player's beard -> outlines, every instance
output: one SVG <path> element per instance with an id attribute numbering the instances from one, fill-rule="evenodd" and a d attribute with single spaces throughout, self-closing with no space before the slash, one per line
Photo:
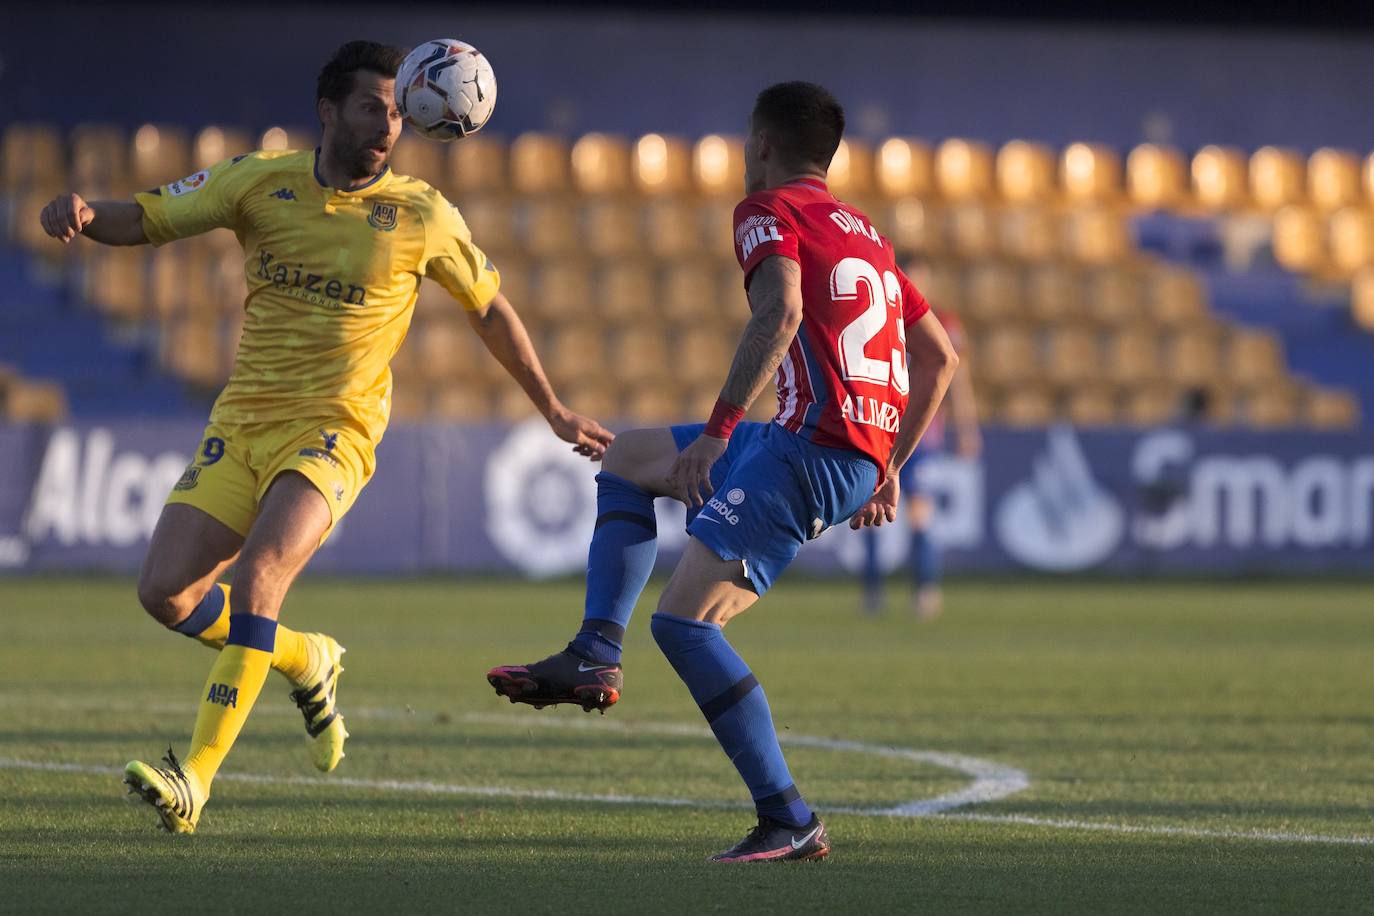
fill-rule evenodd
<path id="1" fill-rule="evenodd" d="M 374 139 L 363 139 L 351 131 L 346 131 L 337 136 L 331 152 L 335 161 L 346 170 L 348 177 L 353 180 L 367 179 L 380 174 L 389 160 L 390 150 L 389 148 L 379 161 L 375 158 L 376 151 L 373 147 Z"/>

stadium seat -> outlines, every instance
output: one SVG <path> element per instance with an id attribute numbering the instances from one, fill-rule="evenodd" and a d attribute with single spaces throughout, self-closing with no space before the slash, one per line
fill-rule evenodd
<path id="1" fill-rule="evenodd" d="M 1188 197 L 1186 172 L 1183 157 L 1176 149 L 1152 144 L 1143 144 L 1134 148 L 1127 157 L 1126 178 L 1128 196 L 1135 205 L 1148 209 L 1174 209 L 1185 203 Z"/>
<path id="2" fill-rule="evenodd" d="M 940 313 L 946 311 L 963 314 L 966 306 L 961 273 L 951 261 L 932 261 L 928 265 L 918 262 L 907 262 L 902 268 L 933 309 Z"/>
<path id="3" fill-rule="evenodd" d="M 442 144 L 403 131 L 393 148 L 390 161 L 391 168 L 398 174 L 417 178 L 447 194 L 452 194 L 446 186 L 445 151 Z"/>
<path id="4" fill-rule="evenodd" d="M 314 130 L 308 130 L 278 126 L 273 126 L 264 131 L 257 144 L 257 149 L 268 150 L 284 150 L 305 151 L 312 150 L 318 146 L 318 136 Z"/>
<path id="5" fill-rule="evenodd" d="M 1374 213 L 1360 207 L 1345 207 L 1331 214 L 1329 225 L 1329 251 L 1331 263 L 1338 272 L 1349 275 L 1366 267 L 1374 266 Z"/>
<path id="6" fill-rule="evenodd" d="M 578 192 L 590 196 L 623 194 L 631 189 L 629 145 L 623 138 L 601 133 L 589 133 L 579 138 L 572 147 L 571 158 L 573 184 Z"/>
<path id="7" fill-rule="evenodd" d="M 560 139 L 547 134 L 528 132 L 517 137 L 510 149 L 510 178 L 512 187 L 522 195 L 539 195 L 559 192 L 568 189 L 568 152 L 566 144 Z"/>
<path id="8" fill-rule="evenodd" d="M 1360 162 L 1354 154 L 1346 151 L 1323 147 L 1314 152 L 1308 160 L 1308 197 L 1319 210 L 1330 211 L 1359 204 L 1361 199 Z"/>
<path id="9" fill-rule="evenodd" d="M 613 257 L 630 255 L 642 251 L 644 230 L 642 206 L 627 198 L 613 199 L 594 199 L 587 203 L 583 213 L 583 242 L 589 252 L 599 257 Z"/>
<path id="10" fill-rule="evenodd" d="M 152 252 L 150 257 L 149 284 L 147 296 L 155 316 L 163 319 L 182 311 L 212 314 L 218 312 L 218 303 L 213 296 L 214 287 L 210 263 L 205 249 L 189 245 L 184 247 L 176 246 L 165 246 Z"/>
<path id="11" fill-rule="evenodd" d="M 528 308 L 532 297 L 532 280 L 534 269 L 531 263 L 512 253 L 504 253 L 494 263 L 500 274 L 500 290 L 518 311 Z"/>
<path id="12" fill-rule="evenodd" d="M 1110 326 L 1119 326 L 1142 320 L 1141 278 L 1137 270 L 1121 267 L 1106 267 L 1088 270 L 1084 275 L 1085 300 L 1089 316 L 1101 325 Z"/>
<path id="13" fill-rule="evenodd" d="M 1193 272 L 1183 268 L 1161 266 L 1150 272 L 1145 283 L 1146 301 L 1146 314 L 1155 321 L 1173 327 L 1198 326 L 1207 323 L 1209 314 L 1201 282 Z"/>
<path id="14" fill-rule="evenodd" d="M 1353 279 L 1352 286 L 1352 317 L 1356 325 L 1370 332 L 1374 332 L 1374 268 L 1367 268 L 1358 272 Z"/>
<path id="15" fill-rule="evenodd" d="M 1113 391 L 1108 387 L 1088 385 L 1090 386 L 1076 386 L 1067 393 L 1064 399 L 1063 414 L 1075 426 L 1107 426 L 1118 422 L 1119 414 Z"/>
<path id="16" fill-rule="evenodd" d="M 604 379 L 609 362 L 604 338 L 599 329 L 581 325 L 570 325 L 552 335 L 548 350 L 547 366 L 549 375 L 561 384 L 573 380 Z"/>
<path id="17" fill-rule="evenodd" d="M 144 190 L 159 186 L 187 175 L 192 172 L 189 140 L 184 129 L 165 125 L 143 124 L 134 134 L 130 149 L 131 175 L 135 188 Z"/>
<path id="18" fill-rule="evenodd" d="M 717 316 L 732 328 L 736 326 L 741 328 L 748 321 L 752 311 L 743 282 L 744 277 L 738 266 L 734 263 L 724 262 L 724 266 L 718 269 L 715 306 Z"/>
<path id="19" fill-rule="evenodd" d="M 431 391 L 429 416 L 433 419 L 457 422 L 480 422 L 488 419 L 492 410 L 492 393 L 488 387 L 474 382 L 466 382 L 461 384 L 446 384 L 437 386 Z"/>
<path id="20" fill-rule="evenodd" d="M 700 203 L 697 226 L 702 235 L 703 244 L 706 251 L 715 257 L 735 262 L 734 253 L 735 249 L 733 215 L 739 196 L 732 198 L 716 198 Z"/>
<path id="21" fill-rule="evenodd" d="M 691 388 L 684 395 L 682 405 L 683 422 L 689 423 L 706 422 L 713 410 L 720 392 L 720 383 L 714 383 Z M 768 402 L 776 411 L 777 401 L 772 392 L 765 391 L 756 402 Z"/>
<path id="22" fill-rule="evenodd" d="M 713 384 L 719 389 L 726 379 L 731 363 L 735 341 L 731 340 L 716 327 L 693 327 L 684 329 L 674 347 L 675 365 L 674 373 L 684 384 L 709 386 Z"/>
<path id="23" fill-rule="evenodd" d="M 993 154 L 988 146 L 979 142 L 956 139 L 949 139 L 940 144 L 936 153 L 935 169 L 938 189 L 942 195 L 951 200 L 980 200 L 990 198 L 994 191 L 994 165 Z"/>
<path id="24" fill-rule="evenodd" d="M 1171 336 L 1165 349 L 1164 376 L 1174 383 L 1189 386 L 1203 386 L 1216 383 L 1221 377 L 1222 368 L 1220 342 L 1215 334 L 1188 330 L 1175 333 Z"/>
<path id="25" fill-rule="evenodd" d="M 693 176 L 697 189 L 705 195 L 733 197 L 737 200 L 743 196 L 744 182 L 743 142 L 737 138 L 708 134 L 696 143 L 693 150 Z"/>
<path id="26" fill-rule="evenodd" d="M 1069 325 L 1056 328 L 1049 333 L 1045 352 L 1044 375 L 1053 383 L 1063 386 L 1072 386 L 1098 379 L 1103 369 L 1098 339 L 1094 330 L 1082 325 Z"/>
<path id="27" fill-rule="evenodd" d="M 217 319 L 198 316 L 186 316 L 164 324 L 161 353 L 163 365 L 184 379 L 203 388 L 218 387 L 227 376 L 226 350 Z"/>
<path id="28" fill-rule="evenodd" d="M 1039 373 L 1036 342 L 1031 333 L 1022 328 L 1014 326 L 998 326 L 975 338 L 975 351 L 978 357 L 975 366 L 975 377 L 996 387 L 1021 383 L 1038 377 Z"/>
<path id="29" fill-rule="evenodd" d="M 668 194 L 677 195 L 687 193 L 691 186 L 691 154 L 685 142 L 679 139 L 653 133 L 642 136 L 635 144 L 632 153 L 631 168 L 634 187 L 642 194 L 653 196 Z"/>
<path id="30" fill-rule="evenodd" d="M 1289 205 L 1278 210 L 1274 215 L 1273 226 L 1272 248 L 1275 261 L 1286 270 L 1302 273 L 1313 273 L 1321 271 L 1326 263 L 1325 236 L 1322 218 L 1316 211 L 1300 205 Z"/>
<path id="31" fill-rule="evenodd" d="M 583 234 L 576 207 L 568 198 L 539 195 L 532 195 L 518 208 L 517 229 L 522 238 L 524 251 L 538 258 L 570 254 L 579 250 Z"/>
<path id="32" fill-rule="evenodd" d="M 1208 145 L 1199 150 L 1192 160 L 1191 166 L 1192 186 L 1195 199 L 1205 209 L 1216 211 L 1226 211 L 1240 209 L 1248 203 L 1247 163 L 1243 152 L 1234 148 L 1215 145 Z"/>
<path id="33" fill-rule="evenodd" d="M 430 417 L 429 403 L 430 393 L 427 388 L 417 385 L 402 387 L 392 387 L 390 418 L 393 422 L 401 421 L 406 422 L 422 421 Z"/>
<path id="34" fill-rule="evenodd" d="M 934 158 L 930 147 L 922 141 L 908 138 L 890 138 L 879 147 L 875 159 L 875 186 L 878 191 L 890 198 L 905 197 L 927 197 L 934 192 Z"/>
<path id="35" fill-rule="evenodd" d="M 461 142 L 448 144 L 446 187 L 454 194 L 465 192 L 491 193 L 507 189 L 507 151 L 503 142 L 497 137 L 483 133 L 465 138 Z"/>
<path id="36" fill-rule="evenodd" d="M 472 358 L 476 355 L 472 340 L 476 336 L 466 322 L 459 318 L 431 314 L 411 331 L 415 338 L 412 344 L 413 367 L 417 374 L 431 384 L 480 375 L 480 365 Z"/>
<path id="37" fill-rule="evenodd" d="M 1076 203 L 1096 202 L 1103 203 L 1114 203 L 1121 197 L 1121 163 L 1119 155 L 1113 150 L 1105 146 L 1085 143 L 1072 143 L 1061 154 L 1059 176 L 1064 195 L 1070 201 Z"/>
<path id="38" fill-rule="evenodd" d="M 254 149 L 253 141 L 248 132 L 237 128 L 219 125 L 212 125 L 204 128 L 197 133 L 192 144 L 191 153 L 191 166 L 195 169 L 207 169 L 220 162 L 238 155 L 250 152 Z"/>
<path id="39" fill-rule="evenodd" d="M 641 383 L 665 381 L 672 379 L 675 363 L 663 331 L 655 325 L 646 323 L 638 326 L 627 327 L 611 335 L 609 351 L 609 361 L 606 365 L 618 385 L 632 387 Z"/>
<path id="40" fill-rule="evenodd" d="M 659 383 L 637 386 L 629 391 L 625 404 L 624 415 L 632 421 L 645 426 L 661 426 L 683 422 L 688 419 L 684 411 L 684 400 L 682 390 L 674 386 Z"/>
<path id="41" fill-rule="evenodd" d="M 882 228 L 898 253 L 905 254 L 917 253 L 924 254 L 938 253 L 947 249 L 945 234 L 945 216 L 942 208 L 928 200 L 909 197 L 895 202 L 887 212 Z"/>
<path id="42" fill-rule="evenodd" d="M 701 253 L 703 247 L 701 230 L 698 221 L 701 212 L 689 201 L 676 197 L 663 196 L 649 201 L 644 207 L 643 219 L 644 231 L 643 243 L 650 253 L 664 260 L 672 260 Z"/>
<path id="43" fill-rule="evenodd" d="M 32 423 L 51 424 L 66 420 L 69 414 L 69 407 L 63 387 L 56 381 L 16 378 L 5 387 L 0 417 L 14 423 Z"/>
<path id="44" fill-rule="evenodd" d="M 997 188 L 1003 199 L 1015 203 L 1028 203 L 1045 201 L 1054 193 L 1055 159 L 1053 151 L 1045 145 L 1021 140 L 1013 140 L 1002 147 L 996 154 L 995 167 Z"/>
<path id="45" fill-rule="evenodd" d="M 716 269 L 714 262 L 685 259 L 669 262 L 660 273 L 659 291 L 654 301 L 655 307 L 669 323 L 686 327 L 707 323 L 719 313 Z"/>
<path id="46" fill-rule="evenodd" d="M 1164 373 L 1159 336 L 1152 327 L 1143 325 L 1132 325 L 1117 329 L 1107 338 L 1107 356 L 1104 375 L 1109 380 L 1122 387 L 1136 386 L 1155 381 L 1163 377 Z"/>
<path id="47" fill-rule="evenodd" d="M 1249 165 L 1250 197 L 1260 208 L 1272 212 L 1289 205 L 1301 203 L 1305 200 L 1307 191 L 1305 164 L 1301 156 L 1294 151 L 1266 145 L 1251 155 Z"/>
<path id="48" fill-rule="evenodd" d="M 1248 328 L 1236 328 L 1230 335 L 1226 346 L 1224 374 L 1229 382 L 1242 387 L 1258 387 L 1275 382 L 1283 378 L 1285 373 L 1285 358 L 1282 344 L 1275 332 Z"/>
<path id="49" fill-rule="evenodd" d="M 967 199 L 951 205 L 947 212 L 949 237 L 952 251 L 962 257 L 974 260 L 988 257 L 997 253 L 997 229 L 995 215 L 990 205 L 982 201 Z"/>
<path id="50" fill-rule="evenodd" d="M 659 311 L 655 291 L 654 273 L 648 261 L 630 258 L 616 258 L 602 265 L 595 279 L 597 305 L 606 321 L 614 324 L 647 323 L 657 324 Z"/>
<path id="51" fill-rule="evenodd" d="M 34 123 L 16 123 L 5 126 L 0 147 L 0 163 L 4 164 L 0 176 L 0 190 L 15 192 L 37 189 L 45 195 L 50 191 L 54 194 L 67 183 L 64 166 L 65 160 L 61 135 L 53 125 Z"/>
<path id="52" fill-rule="evenodd" d="M 82 290 L 87 301 L 94 302 L 106 315 L 125 320 L 137 320 L 145 317 L 147 302 L 147 254 L 143 248 L 92 246 L 88 252 Z"/>
<path id="53" fill-rule="evenodd" d="M 1250 391 L 1244 401 L 1244 418 L 1249 426 L 1256 429 L 1277 429 L 1288 428 L 1298 425 L 1300 415 L 1298 393 L 1294 388 L 1286 383 L 1278 383 L 1274 385 Z"/>
<path id="54" fill-rule="evenodd" d="M 517 249 L 519 245 L 515 229 L 515 209 L 512 200 L 504 196 L 485 195 L 473 193 L 460 196 L 454 201 L 471 232 L 474 243 L 486 253 L 495 255 Z"/>
<path id="55" fill-rule="evenodd" d="M 1306 424 L 1312 428 L 1324 430 L 1348 430 L 1357 428 L 1361 425 L 1360 404 L 1354 395 L 1347 391 L 1324 388 L 1313 388 L 1308 392 L 1303 404 L 1303 418 Z"/>
<path id="56" fill-rule="evenodd" d="M 827 183 L 830 189 L 839 197 L 847 201 L 874 191 L 874 165 L 872 148 L 863 142 L 846 138 L 841 140 L 829 168 Z"/>
<path id="57" fill-rule="evenodd" d="M 1125 260 L 1132 245 L 1130 232 L 1124 215 L 1113 208 L 1102 206 L 1086 206 L 1072 209 L 1065 214 L 1061 226 L 1062 252 L 1070 259 L 1084 264 L 1099 265 L 1113 264 Z"/>
<path id="58" fill-rule="evenodd" d="M 1084 315 L 1081 277 L 1075 268 L 1061 263 L 1043 263 L 1029 268 L 1025 275 L 1025 310 L 1032 319 L 1041 322 L 1059 322 L 1078 318 Z"/>
<path id="59" fill-rule="evenodd" d="M 74 190 L 88 197 L 106 195 L 123 196 L 132 190 L 127 167 L 127 145 L 123 130 L 112 125 L 82 124 L 73 128 L 70 137 L 72 163 L 71 180 Z"/>
<path id="60" fill-rule="evenodd" d="M 623 409 L 619 395 L 620 389 L 602 379 L 590 378 L 568 385 L 564 395 L 565 403 L 578 412 L 610 423 L 623 418 Z M 518 417 L 532 416 L 535 412 L 532 405 L 526 410 L 515 402 L 511 394 L 507 393 L 500 399 L 506 402 L 504 413 L 509 419 L 509 412 L 515 412 Z M 508 386 L 518 392 L 528 405 L 528 398 L 515 386 Z"/>
<path id="61" fill-rule="evenodd" d="M 565 323 L 585 322 L 593 314 L 599 316 L 599 310 L 592 312 L 596 305 L 590 271 L 584 260 L 576 258 L 544 260 L 536 269 L 529 309 L 532 313 L 554 322 Z"/>
<path id="62" fill-rule="evenodd" d="M 969 323 L 984 325 L 1002 324 L 1011 321 L 1018 321 L 1023 311 L 1021 280 L 1019 270 L 1008 262 L 987 260 L 974 263 L 966 270 L 962 314 Z"/>
<path id="63" fill-rule="evenodd" d="M 1005 392 L 997 416 L 1004 424 L 1014 427 L 1029 427 L 1044 426 L 1054 419 L 1055 412 L 1053 398 L 1047 390 L 1039 386 L 1031 385 L 1020 385 Z"/>
<path id="64" fill-rule="evenodd" d="M 1057 221 L 1054 212 L 1044 205 L 1024 204 L 1004 209 L 997 217 L 998 238 L 996 247 L 1006 256 L 1027 262 L 1038 262 L 1048 260 L 1056 256 L 1059 246 Z"/>
<path id="65" fill-rule="evenodd" d="M 1176 421 L 1179 417 L 1180 398 L 1178 390 L 1166 384 L 1153 384 L 1136 387 L 1126 392 L 1123 419 L 1129 424 L 1139 426 L 1158 426 Z"/>

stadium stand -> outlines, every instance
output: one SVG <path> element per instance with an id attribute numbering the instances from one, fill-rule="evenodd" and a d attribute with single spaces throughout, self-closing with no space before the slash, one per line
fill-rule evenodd
<path id="1" fill-rule="evenodd" d="M 1368 358 L 1374 327 L 1374 159 L 1325 148 L 1305 159 L 1292 149 L 1206 146 L 1190 158 L 1166 146 L 1142 144 L 1123 157 L 1107 146 L 1075 142 L 1062 150 L 1018 139 L 999 148 L 958 138 L 936 143 L 898 136 L 875 144 L 845 140 L 830 171 L 833 191 L 872 214 L 937 308 L 958 312 L 967 327 L 975 389 L 984 415 L 1014 426 L 1064 419 L 1084 426 L 1189 420 L 1260 427 L 1350 428 L 1360 422 L 1361 373 L 1330 373 L 1330 336 L 1339 334 L 1337 365 Z M 695 141 L 652 133 L 635 139 L 595 133 L 573 139 L 528 132 L 509 142 L 487 134 L 446 146 L 404 136 L 394 152 L 393 167 L 436 184 L 458 204 L 545 352 L 550 374 L 581 409 L 652 423 L 696 416 L 713 396 L 748 310 L 732 251 L 730 215 L 742 183 L 742 141 L 712 134 Z M 90 394 L 92 351 L 125 366 L 126 390 L 169 409 L 216 389 L 228 375 L 241 322 L 242 254 L 228 232 L 156 250 L 54 245 L 37 230 L 36 210 L 52 193 L 69 186 L 89 195 L 129 194 L 250 148 L 286 148 L 313 143 L 309 134 L 275 126 L 260 135 L 220 124 L 194 132 L 148 123 L 131 134 L 103 125 L 80 125 L 65 135 L 48 124 L 14 124 L 3 133 L 3 189 L 10 250 L 2 263 L 11 291 L 29 304 L 6 315 L 10 324 L 43 315 L 50 345 L 39 373 L 61 379 L 79 409 L 108 403 Z M 529 414 L 440 291 L 423 286 L 410 342 L 395 364 L 397 417 L 484 420 Z M 9 373 L 0 376 L 7 416 L 59 417 L 65 409 L 62 390 Z M 159 397 L 157 368 L 183 380 Z M 35 372 L 15 351 L 13 335 L 0 357 Z"/>

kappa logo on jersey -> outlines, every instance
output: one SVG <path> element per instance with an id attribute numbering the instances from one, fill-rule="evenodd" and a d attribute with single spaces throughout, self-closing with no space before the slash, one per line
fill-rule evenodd
<path id="1" fill-rule="evenodd" d="M 375 203 L 367 221 L 373 228 L 382 231 L 392 231 L 397 225 L 397 207 L 393 204 Z"/>
<path id="2" fill-rule="evenodd" d="M 276 261 L 273 253 L 261 249 L 258 253 L 259 263 L 253 276 L 270 282 L 286 294 L 317 304 L 337 308 L 342 304 L 366 306 L 366 289 L 355 284 L 345 284 L 337 279 L 326 278 L 322 275 L 305 271 L 302 264 L 289 265 Z"/>
<path id="3" fill-rule="evenodd" d="M 201 170 L 187 177 L 169 184 L 168 191 L 170 196 L 179 196 L 196 191 L 205 184 L 209 177 L 209 170 Z"/>
<path id="4" fill-rule="evenodd" d="M 222 683 L 212 683 L 210 687 L 205 701 L 223 706 L 237 708 L 238 689 Z"/>
<path id="5" fill-rule="evenodd" d="M 758 245 L 774 241 L 779 242 L 784 241 L 778 230 L 776 217 L 769 215 L 755 215 L 749 217 L 736 227 L 735 236 L 736 245 L 741 248 L 741 258 L 746 261 Z"/>
<path id="6" fill-rule="evenodd" d="M 275 191 L 267 196 L 285 201 L 295 201 L 296 197 L 293 190 L 284 187 Z"/>

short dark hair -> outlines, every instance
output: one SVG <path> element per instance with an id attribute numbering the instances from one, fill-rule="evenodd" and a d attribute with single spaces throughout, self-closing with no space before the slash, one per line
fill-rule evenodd
<path id="1" fill-rule="evenodd" d="M 366 40 L 349 41 L 338 48 L 320 72 L 317 81 L 317 101 L 327 98 L 340 105 L 353 89 L 355 73 L 360 70 L 372 72 L 385 77 L 395 78 L 405 54 L 398 48 Z"/>
<path id="2" fill-rule="evenodd" d="M 844 132 L 845 120 L 843 108 L 831 93 L 819 85 L 803 81 L 791 81 L 776 84 L 764 89 L 757 97 L 752 116 L 755 125 L 766 127 L 770 139 L 789 162 L 796 165 L 813 164 L 828 168 Z"/>

